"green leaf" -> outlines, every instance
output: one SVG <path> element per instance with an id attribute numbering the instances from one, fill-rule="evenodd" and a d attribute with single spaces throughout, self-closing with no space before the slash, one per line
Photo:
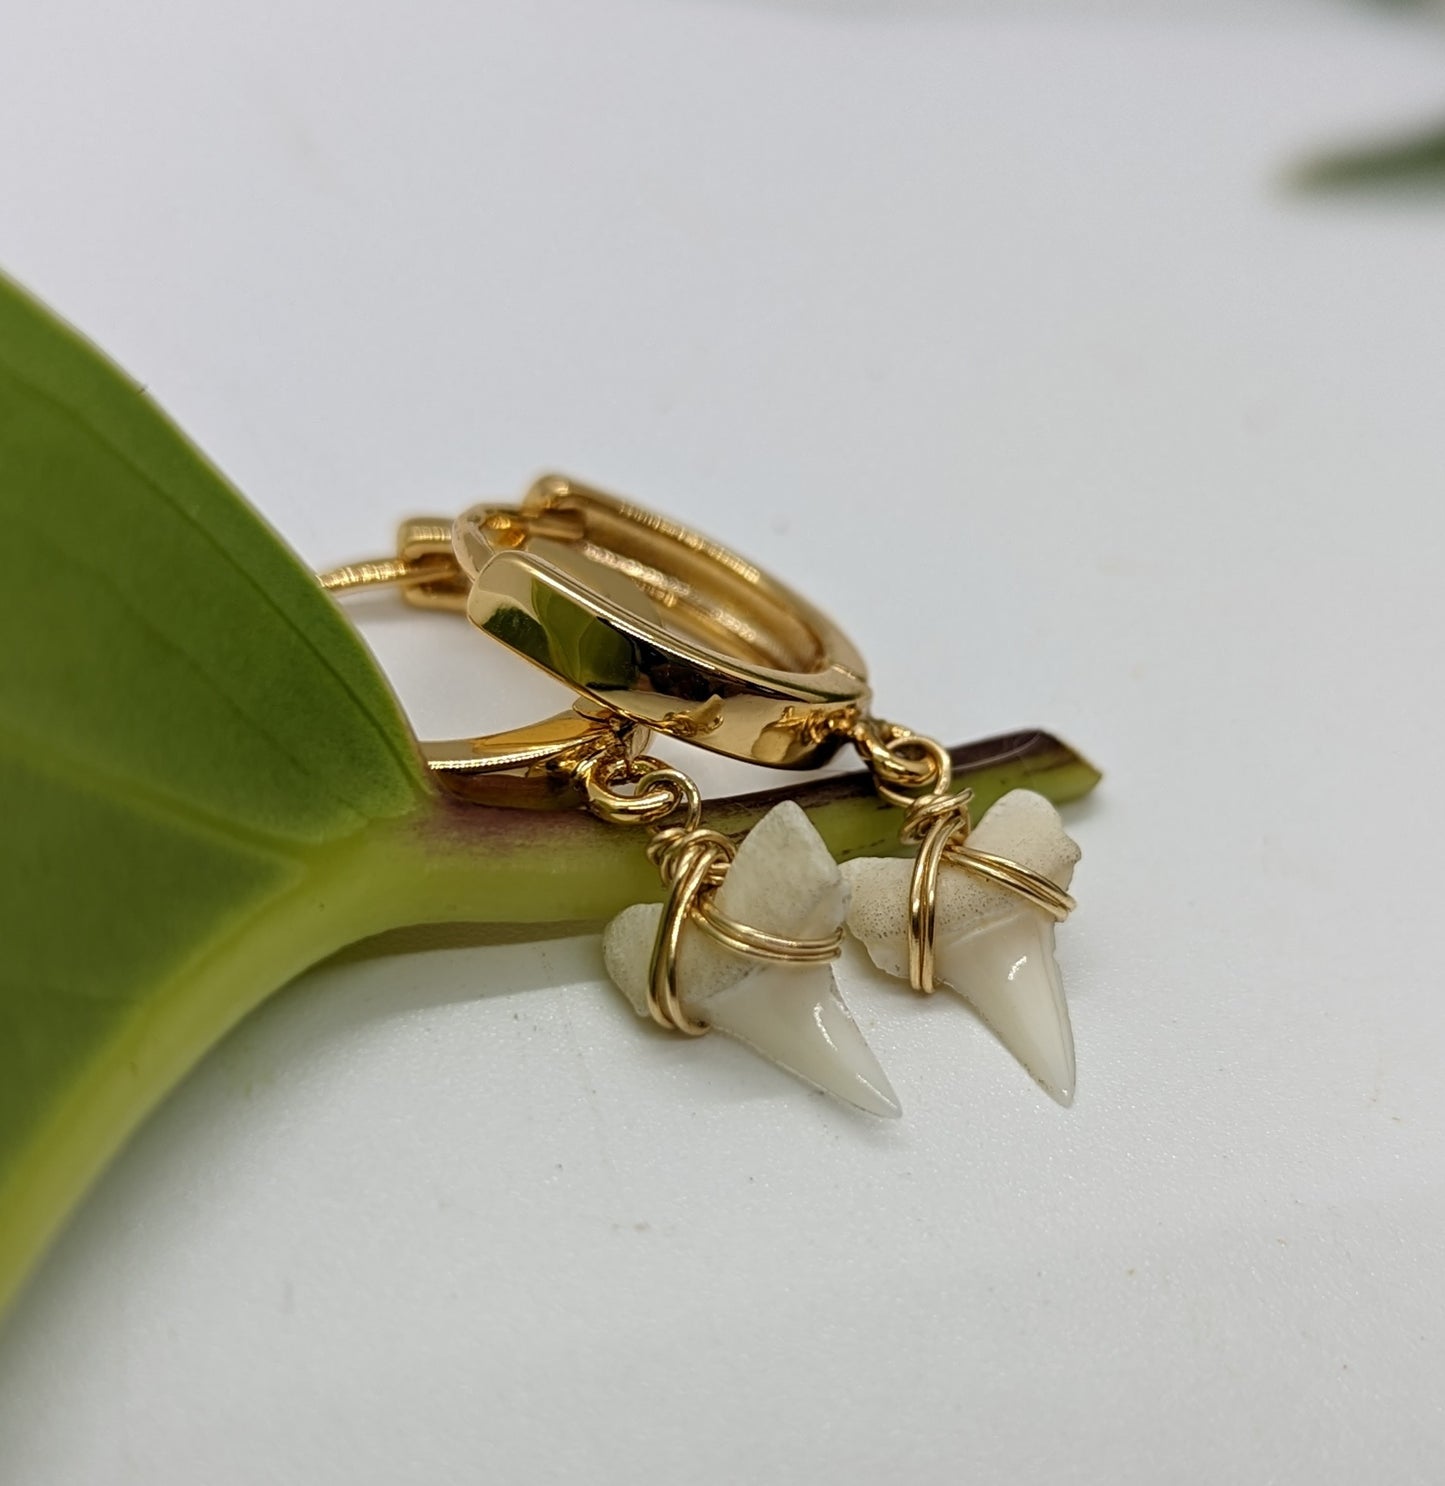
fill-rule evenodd
<path id="1" fill-rule="evenodd" d="M 659 890 L 636 836 L 574 812 L 542 813 L 463 804 L 435 789 L 391 690 L 350 625 L 302 565 L 133 382 L 15 286 L 0 276 L 0 508 L 8 538 L 0 547 L 0 996 L 0 1304 L 2 1308 L 69 1208 L 140 1119 L 236 1020 L 303 969 L 358 939 L 416 923 L 593 923 Z M 955 751 L 959 785 L 972 785 L 982 805 L 1021 782 L 1063 801 L 1088 791 L 1098 773 L 1048 734 L 1025 733 Z M 839 855 L 895 849 L 897 814 L 878 802 L 864 773 L 793 790 Z M 774 800 L 773 794 L 716 803 L 708 819 L 739 834 Z M 570 661 L 593 672 L 608 662 L 580 632 Z"/>
<path id="2" fill-rule="evenodd" d="M 375 823 L 410 817 L 431 789 L 402 715 L 368 654 L 303 568 L 131 381 L 9 282 L 0 279 L 0 504 L 8 537 L 0 546 L 0 811 L 5 827 L 0 879 L 5 954 L 0 961 L 0 1289 L 112 1143 L 102 1127 L 129 1128 L 130 1115 L 191 1062 L 205 1038 L 219 1032 L 245 1004 L 205 1007 L 207 985 L 227 982 L 221 946 L 264 933 L 267 919 L 314 896 L 336 870 L 338 850 Z M 183 1049 L 154 1021 L 167 996 L 198 996 Z"/>
<path id="3" fill-rule="evenodd" d="M 1436 125 L 1417 133 L 1364 146 L 1330 152 L 1306 163 L 1292 174 L 1291 181 L 1296 188 L 1312 192 L 1327 192 L 1404 189 L 1434 191 L 1445 189 L 1445 125 Z"/>

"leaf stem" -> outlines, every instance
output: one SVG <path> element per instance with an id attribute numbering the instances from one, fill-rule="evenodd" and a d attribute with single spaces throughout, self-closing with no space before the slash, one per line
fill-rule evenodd
<path id="1" fill-rule="evenodd" d="M 405 870 L 390 877 L 401 898 L 391 904 L 392 927 L 421 923 L 600 923 L 630 903 L 659 899 L 662 886 L 643 852 L 641 833 L 603 824 L 582 812 L 533 812 L 441 801 L 408 825 L 404 842 Z M 899 811 L 878 797 L 870 775 L 861 769 L 805 783 L 708 802 L 706 823 L 738 839 L 777 802 L 789 798 L 804 808 L 837 858 L 899 854 Z M 1042 730 L 1028 730 L 963 745 L 951 750 L 956 787 L 973 789 L 977 816 L 1011 788 L 1028 787 L 1061 804 L 1084 796 L 1100 781 L 1100 773 L 1071 747 Z"/>

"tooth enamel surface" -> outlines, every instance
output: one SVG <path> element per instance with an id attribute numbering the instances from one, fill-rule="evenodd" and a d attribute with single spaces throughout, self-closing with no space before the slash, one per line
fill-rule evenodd
<path id="1" fill-rule="evenodd" d="M 830 965 L 792 966 L 749 959 L 723 947 L 692 925 L 684 929 L 677 960 L 679 994 L 686 1010 L 816 1087 L 873 1114 L 894 1118 L 901 1112 L 898 1100 L 837 990 Z M 728 917 L 768 933 L 799 938 L 822 938 L 838 930 L 848 910 L 848 889 L 836 863 L 802 810 L 790 801 L 775 806 L 746 837 L 717 895 L 717 905 Z M 608 925 L 603 944 L 608 973 L 640 1015 L 646 1016 L 648 970 L 662 907 L 648 903 L 627 908 Z"/>
<path id="2" fill-rule="evenodd" d="M 939 874 L 935 924 L 935 980 L 961 994 L 1048 1093 L 1065 1106 L 1072 1102 L 1075 1085 L 1075 1059 L 1071 1026 L 1054 950 L 1054 921 L 1016 895 L 958 867 L 945 865 Z M 969 841 L 980 849 L 1016 861 L 1067 889 L 1080 854 L 1050 802 L 1032 791 L 1016 790 L 1001 798 L 975 826 Z M 885 973 L 908 978 L 908 898 L 912 864 L 909 860 L 865 859 L 845 864 L 842 871 L 853 892 L 847 923 Z"/>

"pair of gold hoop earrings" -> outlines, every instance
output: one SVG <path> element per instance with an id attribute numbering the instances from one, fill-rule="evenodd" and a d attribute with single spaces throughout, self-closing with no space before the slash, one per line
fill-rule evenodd
<path id="1" fill-rule="evenodd" d="M 1004 796 L 974 828 L 968 791 L 954 793 L 950 755 L 936 740 L 874 717 L 864 660 L 842 630 L 811 603 L 736 553 L 657 514 L 561 476 L 544 476 L 517 505 L 478 504 L 452 522 L 425 517 L 402 524 L 396 557 L 337 568 L 318 580 L 333 594 L 391 584 L 414 606 L 464 612 L 473 625 L 557 678 L 577 695 L 571 711 L 510 732 L 422 746 L 439 783 L 463 800 L 589 810 L 608 824 L 644 828 L 665 901 L 626 910 L 607 930 L 608 970 L 639 1011 L 682 1035 L 723 1029 L 814 1084 L 879 1114 L 898 1113 L 897 1101 L 836 991 L 830 966 L 843 950 L 845 925 L 864 941 L 875 963 L 925 994 L 946 983 L 970 1000 L 1051 1095 L 1068 1104 L 1075 1083 L 1072 1035 L 1053 953 L 1053 927 L 1075 907 L 1067 887 L 1079 854 L 1047 800 L 1021 789 Z M 654 734 L 773 769 L 813 769 L 849 745 L 863 757 L 882 799 L 904 811 L 900 842 L 917 849 L 912 864 L 882 857 L 837 866 L 797 806 L 779 805 L 741 843 L 707 826 L 700 790 L 686 773 L 647 752 Z"/>

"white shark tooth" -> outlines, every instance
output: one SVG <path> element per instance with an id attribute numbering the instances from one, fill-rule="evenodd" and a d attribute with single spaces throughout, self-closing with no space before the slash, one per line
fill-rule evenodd
<path id="1" fill-rule="evenodd" d="M 678 994 L 685 1010 L 814 1086 L 872 1114 L 895 1118 L 901 1111 L 897 1097 L 837 989 L 830 964 L 784 965 L 745 957 L 714 941 L 694 924 L 683 929 L 677 957 Z M 838 931 L 847 913 L 848 891 L 838 867 L 803 810 L 787 800 L 770 810 L 743 841 L 716 895 L 716 906 L 729 918 L 767 933 L 798 938 L 824 938 Z M 643 904 L 626 909 L 607 926 L 603 947 L 608 973 L 640 1015 L 647 1016 L 649 969 L 661 905 Z"/>
<path id="2" fill-rule="evenodd" d="M 1044 1089 L 1062 1105 L 1072 1104 L 1075 1086 L 1075 1059 L 1071 1025 L 1054 951 L 1054 920 L 1022 897 L 952 864 L 939 872 L 935 919 L 935 980 L 961 994 Z M 1015 790 L 1004 796 L 984 815 L 969 837 L 969 844 L 1031 869 L 1066 889 L 1081 854 L 1050 802 L 1032 791 Z M 913 863 L 895 859 L 863 859 L 844 864 L 843 873 L 853 892 L 848 921 L 851 932 L 864 942 L 875 964 L 889 974 L 908 979 L 909 887 Z"/>

